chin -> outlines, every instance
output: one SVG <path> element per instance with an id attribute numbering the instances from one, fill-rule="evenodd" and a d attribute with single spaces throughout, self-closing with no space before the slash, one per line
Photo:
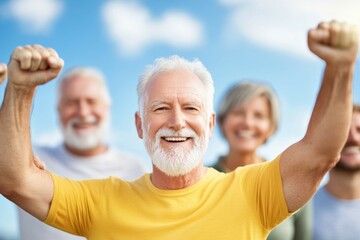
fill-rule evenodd
<path id="1" fill-rule="evenodd" d="M 349 172 L 360 172 L 360 162 L 351 162 L 343 160 L 340 160 L 335 166 L 334 168 L 337 170 L 342 171 Z"/>
<path id="2" fill-rule="evenodd" d="M 199 165 L 199 161 L 183 161 L 183 159 L 174 159 L 168 158 L 164 161 L 153 161 L 153 164 L 162 172 L 168 176 L 175 177 L 182 176 L 186 175 L 190 173 Z"/>

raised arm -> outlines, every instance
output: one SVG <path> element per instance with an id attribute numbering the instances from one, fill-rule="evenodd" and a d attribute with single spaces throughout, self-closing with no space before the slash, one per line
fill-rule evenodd
<path id="1" fill-rule="evenodd" d="M 6 88 L 4 100 L 0 112 L 0 130 L 1 134 L 0 143 L 0 193 L 34 216 L 41 220 L 45 219 L 48 213 L 52 199 L 53 191 L 53 183 L 50 174 L 37 168 L 34 164 L 30 136 L 30 115 L 33 96 L 37 86 L 45 83 L 56 77 L 62 69 L 63 63 L 54 50 L 45 48 L 38 45 L 31 46 L 19 47 L 14 50 L 8 65 L 8 83 Z"/>
<path id="2" fill-rule="evenodd" d="M 290 147 L 283 153 L 280 162 L 280 169 L 283 182 L 284 194 L 289 211 L 295 211 L 306 203 L 313 195 L 326 172 L 334 166 L 339 159 L 340 152 L 346 140 L 350 124 L 352 108 L 352 89 L 354 69 L 358 47 L 358 33 L 355 27 L 342 23 L 331 21 L 333 22 L 319 24 L 317 28 L 309 31 L 308 36 L 308 44 L 311 51 L 325 61 L 326 65 L 321 86 L 312 114 L 307 131 L 303 139 Z"/>

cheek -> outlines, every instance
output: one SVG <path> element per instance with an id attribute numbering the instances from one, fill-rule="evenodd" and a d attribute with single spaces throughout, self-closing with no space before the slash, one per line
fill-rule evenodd
<path id="1" fill-rule="evenodd" d="M 264 136 L 264 138 L 266 138 L 270 136 L 271 134 L 271 126 L 270 122 L 266 121 L 262 122 L 261 124 L 259 124 L 258 128 L 262 136 Z"/>
<path id="2" fill-rule="evenodd" d="M 109 112 L 107 108 L 105 107 L 103 108 L 96 108 L 91 111 L 91 115 L 92 114 L 97 118 L 103 120 L 108 118 L 109 116 Z"/>
<path id="3" fill-rule="evenodd" d="M 196 129 L 202 131 L 206 128 L 210 127 L 209 126 L 209 120 L 207 116 L 198 114 L 200 115 L 190 115 L 185 117 L 184 119 L 185 121 L 187 126 L 195 130 L 196 132 Z"/>
<path id="4" fill-rule="evenodd" d="M 156 133 L 159 129 L 164 128 L 165 128 L 168 126 L 168 122 L 170 121 L 167 115 L 165 114 L 158 115 L 154 114 L 145 114 L 144 119 L 144 120 L 142 123 L 143 130 L 148 132 L 148 133 L 152 134 Z"/>
<path id="5" fill-rule="evenodd" d="M 227 116 L 229 117 L 225 118 L 221 126 L 222 127 L 222 131 L 225 137 L 227 137 L 232 131 L 233 133 L 235 126 L 237 129 L 237 126 L 239 122 L 240 121 L 235 118 Z"/>
<path id="6" fill-rule="evenodd" d="M 107 120 L 109 118 L 110 114 L 110 106 L 104 103 L 100 102 L 93 104 L 88 104 L 86 105 L 87 113 L 86 115 L 92 115 L 99 121 Z"/>
<path id="7" fill-rule="evenodd" d="M 74 111 L 70 109 L 66 109 L 64 110 L 59 113 L 60 120 L 62 124 L 63 125 L 65 126 L 68 121 L 73 118 L 76 117 L 76 111 Z"/>
<path id="8" fill-rule="evenodd" d="M 233 126 L 239 124 L 241 121 L 241 119 L 237 117 L 233 116 L 229 114 L 229 115 L 224 118 L 223 125 L 228 126 Z"/>
<path id="9" fill-rule="evenodd" d="M 143 137 L 145 137 L 149 139 L 154 140 L 155 138 L 156 132 L 158 131 L 158 127 L 155 125 L 153 121 L 149 121 L 145 116 L 144 121 L 141 122 L 141 128 L 143 133 Z"/>
<path id="10" fill-rule="evenodd" d="M 229 135 L 230 136 L 232 131 L 228 124 L 223 124 L 221 127 L 223 136 L 227 139 L 229 139 Z"/>

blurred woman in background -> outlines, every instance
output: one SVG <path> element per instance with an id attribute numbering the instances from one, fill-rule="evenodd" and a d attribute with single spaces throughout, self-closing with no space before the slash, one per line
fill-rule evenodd
<path id="1" fill-rule="evenodd" d="M 244 81 L 235 85 L 228 90 L 220 103 L 217 115 L 220 128 L 223 136 L 229 145 L 229 149 L 227 155 L 219 157 L 213 168 L 223 172 L 229 172 L 234 170 L 238 167 L 263 162 L 267 160 L 263 157 L 258 155 L 258 150 L 273 134 L 277 130 L 279 123 L 279 102 L 277 96 L 270 86 L 265 84 L 251 81 Z M 268 239 L 275 240 L 309 240 L 311 237 L 311 213 L 310 204 L 307 204 L 294 215 L 283 222 L 269 234 Z"/>

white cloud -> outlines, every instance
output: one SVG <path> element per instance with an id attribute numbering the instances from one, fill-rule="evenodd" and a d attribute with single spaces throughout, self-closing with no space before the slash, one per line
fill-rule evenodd
<path id="1" fill-rule="evenodd" d="M 108 33 L 111 39 L 115 41 L 121 53 L 131 55 L 138 54 L 148 46 L 155 43 L 162 43 L 177 47 L 195 47 L 201 43 L 203 36 L 203 31 L 201 23 L 186 13 L 177 11 L 166 12 L 161 16 L 152 16 L 148 10 L 134 1 L 130 2 L 118 1 L 109 1 L 104 5 L 102 14 Z"/>
<path id="2" fill-rule="evenodd" d="M 7 14 L 19 21 L 23 28 L 29 32 L 38 33 L 43 33 L 49 31 L 52 26 L 56 20 L 60 15 L 63 9 L 63 3 L 59 0 L 11 0 L 6 7 L 7 11 L 8 10 Z"/>
<path id="3" fill-rule="evenodd" d="M 300 1 L 278 0 L 271 1 L 265 0 L 219 0 L 220 4 L 230 8 L 230 13 L 226 30 L 226 36 L 239 37 L 235 35 L 239 33 L 255 43 L 264 47 L 288 52 L 303 56 L 311 56 L 307 48 L 307 31 L 311 28 L 315 27 L 321 21 L 328 21 L 334 19 L 360 25 L 360 1 L 356 0 L 306 0 Z"/>

